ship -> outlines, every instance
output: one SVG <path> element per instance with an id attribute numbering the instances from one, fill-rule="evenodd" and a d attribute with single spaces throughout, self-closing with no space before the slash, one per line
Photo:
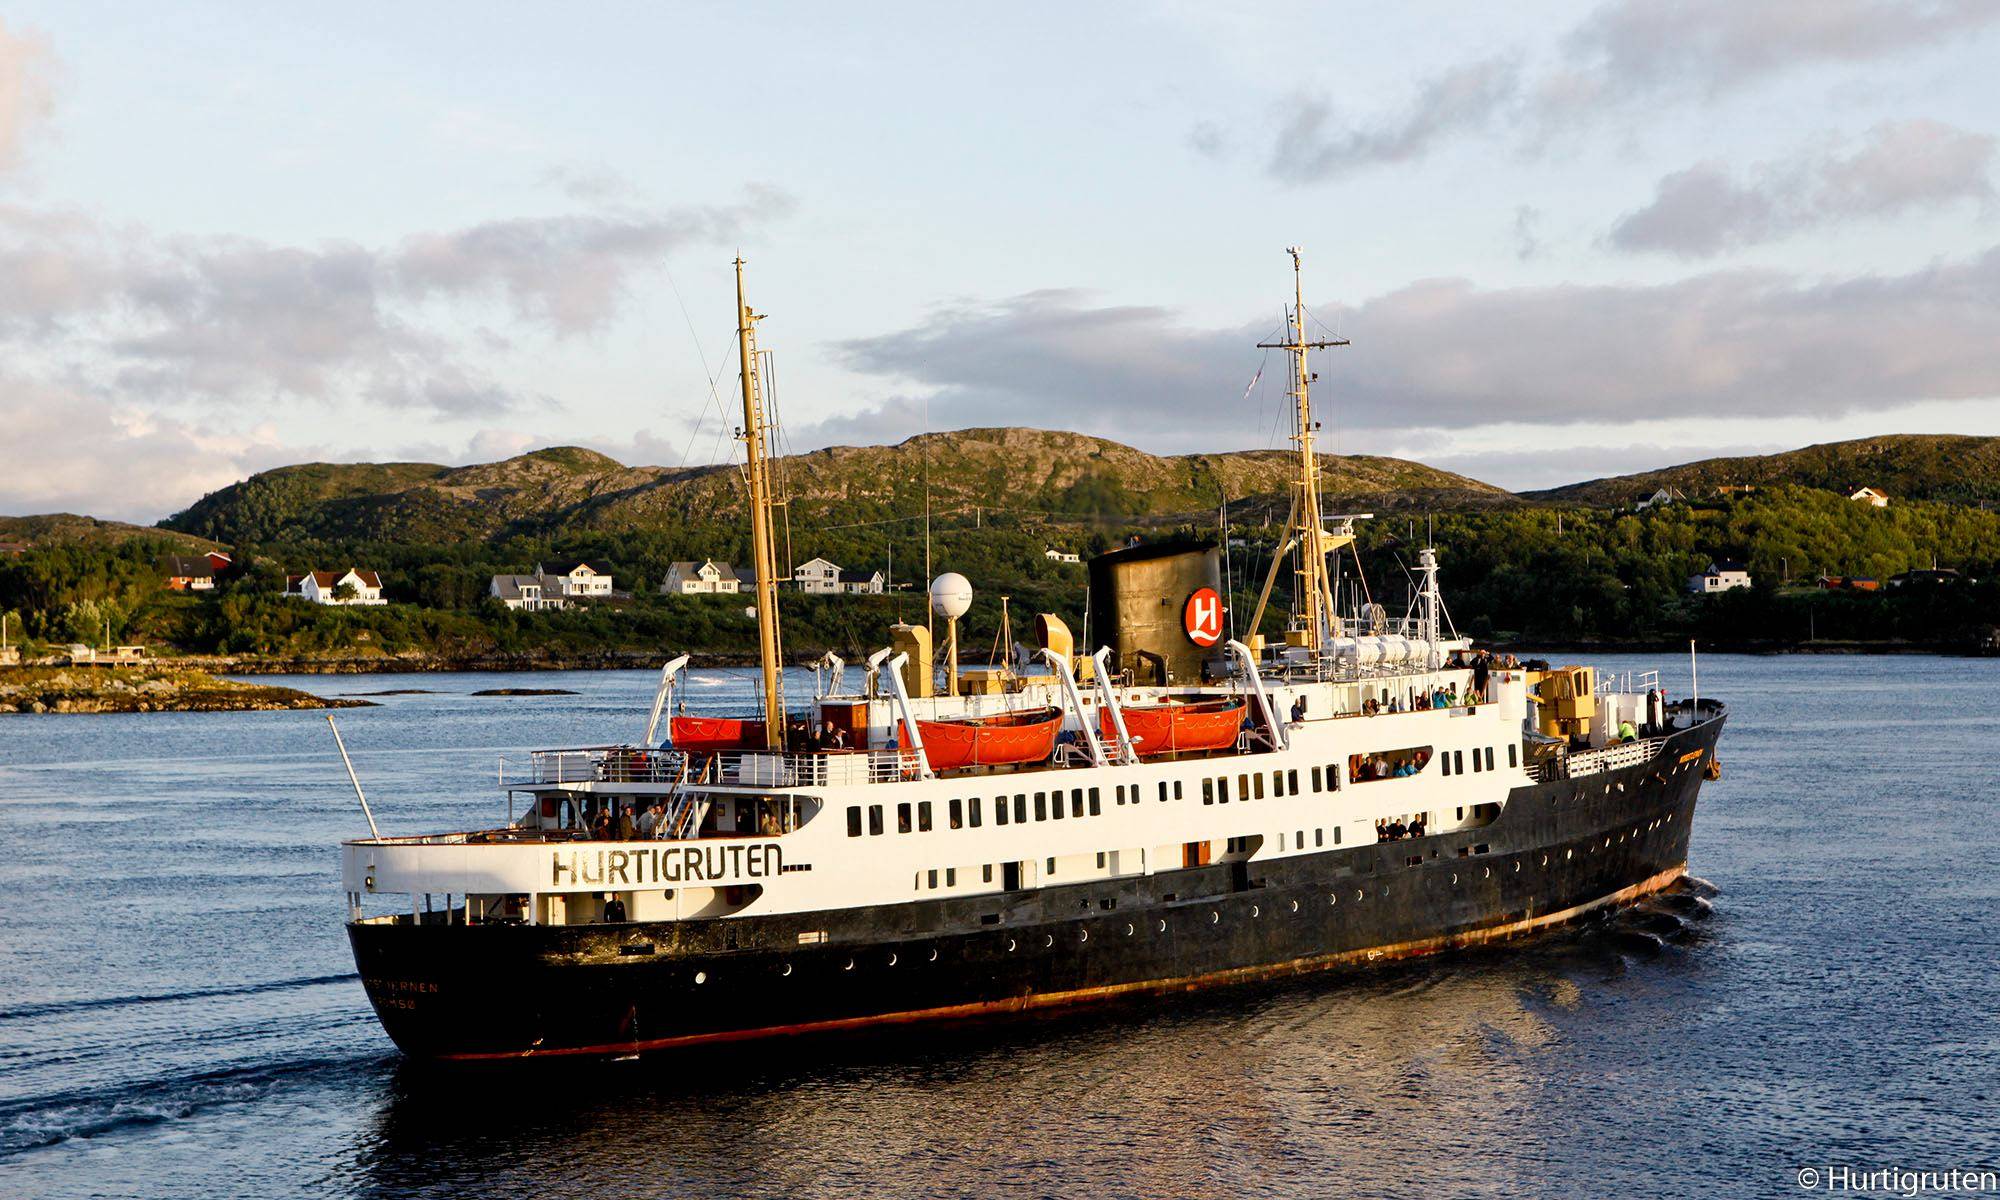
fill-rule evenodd
<path id="1" fill-rule="evenodd" d="M 736 262 L 737 339 L 761 668 L 755 712 L 689 713 L 688 656 L 666 662 L 638 741 L 530 750 L 501 776 L 506 814 L 484 829 L 416 835 L 371 834 L 341 845 L 348 936 L 361 981 L 386 1033 L 407 1056 L 429 1062 L 622 1056 L 757 1039 L 970 1020 L 1358 968 L 1532 936 L 1686 883 L 1698 791 L 1716 776 L 1725 705 L 1696 695 L 1670 701 L 1656 673 L 1619 676 L 1490 654 L 1457 632 L 1439 583 L 1439 548 L 1418 550 L 1400 617 L 1343 572 L 1364 514 L 1323 513 L 1310 355 L 1346 341 L 1311 336 L 1298 249 L 1292 248 L 1293 298 L 1278 348 L 1287 354 L 1297 470 L 1283 532 L 1252 614 L 1239 635 L 1214 544 L 1182 539 L 1123 547 L 1090 561 L 1084 651 L 1058 614 L 1035 618 L 1036 652 L 961 670 L 957 632 L 972 592 L 962 576 L 942 574 L 927 591 L 930 620 L 897 625 L 864 665 L 821 659 L 811 698 L 786 696 L 764 356 Z M 1282 633 L 1261 636 L 1275 593 L 1283 599 Z"/>

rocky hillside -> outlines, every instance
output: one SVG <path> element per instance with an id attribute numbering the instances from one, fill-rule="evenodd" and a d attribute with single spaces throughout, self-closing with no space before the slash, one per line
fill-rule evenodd
<path id="1" fill-rule="evenodd" d="M 1666 486 L 1694 494 L 1729 485 L 1791 484 L 1848 493 L 1866 484 L 1895 497 L 1966 503 L 1989 503 L 2000 499 L 2000 438 L 1957 435 L 1903 435 L 1883 436 L 1817 445 L 1770 455 L 1711 459 L 1637 474 L 1594 480 L 1527 494 L 1532 499 L 1602 504 L 1630 503 Z"/>
<path id="2" fill-rule="evenodd" d="M 0 516 L 0 541 L 30 545 L 77 542 L 99 545 L 117 545 L 139 538 L 170 541 L 184 548 L 182 552 L 197 553 L 218 547 L 213 541 L 179 532 L 66 513 L 28 516 Z"/>
<path id="3" fill-rule="evenodd" d="M 310 464 L 269 471 L 210 495 L 164 523 L 171 529 L 229 541 L 353 537 L 429 542 L 490 539 L 514 533 L 550 533 L 579 528 L 642 528 L 734 518 L 743 506 L 740 472 L 731 467 L 627 467 L 591 450 L 563 447 L 540 450 L 501 462 L 456 468 L 427 464 Z M 831 448 L 778 460 L 777 474 L 793 503 L 793 519 L 862 520 L 921 511 L 927 487 L 933 512 L 972 506 L 1044 513 L 1057 517 L 1158 517 L 1207 511 L 1221 500 L 1282 504 L 1294 460 L 1280 450 L 1160 457 L 1105 439 L 1062 432 L 1009 428 L 930 433 L 893 446 Z M 1514 502 L 1510 493 L 1472 479 L 1401 460 L 1366 456 L 1327 456 L 1325 489 L 1329 508 L 1466 507 Z"/>

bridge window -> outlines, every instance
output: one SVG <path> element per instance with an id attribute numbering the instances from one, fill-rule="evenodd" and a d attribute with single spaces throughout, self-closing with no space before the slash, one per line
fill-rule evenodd
<path id="1" fill-rule="evenodd" d="M 1047 793 L 1037 791 L 1034 795 L 1034 813 L 1036 822 L 1047 820 Z M 1060 805 L 1058 805 L 1058 813 L 1060 816 Z"/>
<path id="2" fill-rule="evenodd" d="M 1357 783 L 1409 777 L 1420 773 L 1432 758 L 1433 747 L 1423 746 L 1349 756 L 1348 774 Z"/>
<path id="3" fill-rule="evenodd" d="M 1487 771 L 1495 770 L 1494 750 L 1490 747 L 1484 748 L 1485 766 Z"/>
<path id="4" fill-rule="evenodd" d="M 1290 769 L 1286 772 L 1289 794 L 1296 796 L 1300 794 L 1298 771 L 1295 769 Z"/>
<path id="5" fill-rule="evenodd" d="M 968 811 L 968 825 L 973 828 L 980 828 L 982 821 L 982 803 L 980 797 L 972 797 L 967 801 Z"/>
<path id="6" fill-rule="evenodd" d="M 932 806 L 932 801 L 918 802 L 917 808 L 918 822 L 918 831 L 929 832 L 933 829 Z"/>
<path id="7" fill-rule="evenodd" d="M 1333 763 L 1328 763 L 1325 769 L 1326 791 L 1337 791 L 1340 785 L 1337 765 Z"/>
<path id="8" fill-rule="evenodd" d="M 1226 805 L 1229 801 L 1229 780 L 1227 776 L 1216 778 L 1218 803 Z"/>
<path id="9" fill-rule="evenodd" d="M 1479 750 L 1475 748 L 1473 759 L 1473 769 L 1475 773 L 1479 773 L 1484 768 Z"/>
<path id="10" fill-rule="evenodd" d="M 1514 768 L 1518 767 L 1518 744 L 1509 744 L 1507 748 L 1508 750 L 1508 760 L 1510 768 Z"/>
<path id="11" fill-rule="evenodd" d="M 956 878 L 956 873 L 955 868 L 947 868 L 945 871 L 945 884 L 948 886 L 955 886 Z"/>
<path id="12" fill-rule="evenodd" d="M 881 835 L 884 831 L 884 810 L 882 805 L 870 805 L 868 811 L 868 818 L 869 832 L 871 836 Z"/>
<path id="13" fill-rule="evenodd" d="M 1203 778 L 1202 785 L 1203 801 L 1204 805 L 1212 805 L 1215 801 L 1215 781 L 1211 778 Z M 1163 801 L 1165 797 L 1165 784 L 1161 783 Z"/>
<path id="14" fill-rule="evenodd" d="M 1265 790 L 1263 774 L 1261 772 L 1252 777 L 1255 798 L 1260 800 L 1265 798 Z"/>
<path id="15" fill-rule="evenodd" d="M 1092 786 L 1088 791 L 1088 806 L 1090 815 L 1094 816 L 1101 815 L 1101 808 L 1100 789 Z"/>
<path id="16" fill-rule="evenodd" d="M 1173 783 L 1173 797 L 1176 801 L 1182 798 L 1182 782 L 1176 779 Z"/>
<path id="17" fill-rule="evenodd" d="M 1024 823 L 1028 820 L 1027 813 L 1027 797 L 1025 793 L 1017 793 L 1014 797 L 1014 819 L 1016 823 Z"/>
<path id="18" fill-rule="evenodd" d="M 1310 775 L 1312 791 L 1316 794 L 1322 791 L 1322 772 L 1320 767 L 1316 766 L 1311 769 Z"/>
<path id="19" fill-rule="evenodd" d="M 1071 815 L 1079 818 L 1085 815 L 1085 797 L 1083 788 L 1076 788 L 1071 790 Z"/>
<path id="20" fill-rule="evenodd" d="M 913 827 L 912 812 L 912 806 L 908 801 L 897 804 L 897 827 L 899 833 L 910 833 Z"/>
<path id="21" fill-rule="evenodd" d="M 1004 825 L 1008 823 L 1009 813 L 1009 805 L 1005 796 L 996 797 L 995 812 L 995 820 L 997 825 Z"/>
<path id="22" fill-rule="evenodd" d="M 1454 774 L 1464 774 L 1464 768 L 1463 751 L 1452 751 L 1453 756 Z"/>
<path id="23" fill-rule="evenodd" d="M 948 808 L 949 827 L 953 829 L 963 828 L 963 803 L 960 799 L 954 798 L 949 801 Z"/>
<path id="24" fill-rule="evenodd" d="M 862 830 L 862 818 L 860 806 L 851 806 L 846 809 L 847 837 L 860 837 Z"/>
<path id="25" fill-rule="evenodd" d="M 1160 802 L 1165 802 L 1169 799 L 1167 782 L 1163 780 L 1159 784 L 1159 798 Z"/>

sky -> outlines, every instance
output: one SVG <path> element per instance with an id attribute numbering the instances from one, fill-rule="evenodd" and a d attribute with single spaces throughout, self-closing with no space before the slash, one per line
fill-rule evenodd
<path id="1" fill-rule="evenodd" d="M 1280 332 L 1297 244 L 1312 329 L 1351 341 L 1317 357 L 1314 399 L 1331 450 L 1410 457 L 1515 489 L 1894 431 L 2000 434 L 1999 0 L 1601 0 L 1566 3 L 939 5 L 105 4 L 68 0 L 0 7 L 0 514 L 70 511 L 151 523 L 252 472 L 297 461 L 489 461 L 543 445 L 584 444 L 635 466 L 721 462 L 737 455 L 732 260 L 741 254 L 789 450 L 896 441 L 929 430 L 1015 424 L 1079 430 L 1165 454 L 1287 445 L 1285 365 L 1255 345 Z"/>

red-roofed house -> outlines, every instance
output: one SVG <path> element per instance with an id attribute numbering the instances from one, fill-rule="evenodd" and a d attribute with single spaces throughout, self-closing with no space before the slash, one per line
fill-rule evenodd
<path id="1" fill-rule="evenodd" d="M 330 605 L 358 605 L 371 606 L 387 604 L 381 595 L 382 586 L 378 573 L 351 568 L 344 572 L 313 571 L 303 575 L 287 576 L 286 594 L 298 596 L 311 602 Z M 341 593 L 344 585 L 352 589 L 344 599 Z"/>

